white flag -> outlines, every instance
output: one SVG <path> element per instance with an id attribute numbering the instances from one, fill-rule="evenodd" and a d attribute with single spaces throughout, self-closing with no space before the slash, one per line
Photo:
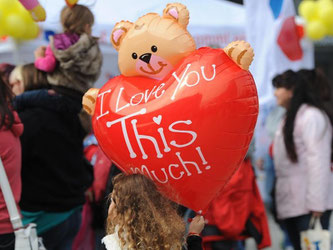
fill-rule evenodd
<path id="1" fill-rule="evenodd" d="M 246 39 L 251 44 L 254 49 L 255 55 L 254 60 L 250 68 L 252 74 L 257 85 L 259 97 L 259 103 L 262 105 L 274 101 L 272 82 L 272 78 L 276 75 L 284 72 L 289 69 L 297 70 L 302 68 L 306 68 L 310 69 L 314 67 L 314 53 L 312 42 L 308 39 L 300 36 L 295 21 L 295 8 L 293 0 L 245 0 L 246 18 Z"/>

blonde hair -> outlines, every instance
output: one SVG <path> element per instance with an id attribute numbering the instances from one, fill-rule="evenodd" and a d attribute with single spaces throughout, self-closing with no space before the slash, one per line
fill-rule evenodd
<path id="1" fill-rule="evenodd" d="M 9 77 L 9 83 L 12 83 L 18 81 L 23 82 L 22 75 L 22 65 L 18 65 L 20 66 L 16 66 L 10 74 Z"/>
<path id="2" fill-rule="evenodd" d="M 157 189 L 153 181 L 142 175 L 137 174 L 131 175 L 120 174 L 114 178 L 114 188 L 112 194 L 112 198 L 115 205 L 114 217 L 110 213 L 107 222 L 107 234 L 117 233 L 123 248 L 127 245 L 129 249 L 155 249 L 161 250 L 180 249 L 184 241 L 185 229 L 185 224 L 181 217 L 178 215 L 176 205 L 162 195 Z"/>
<path id="3" fill-rule="evenodd" d="M 71 8 L 67 6 L 64 7 L 61 12 L 61 23 L 63 27 L 64 32 L 66 32 L 75 33 L 80 35 L 85 32 L 85 27 L 87 24 L 91 26 L 92 26 L 94 22 L 94 18 L 93 14 L 88 7 L 81 5 L 77 4 Z"/>

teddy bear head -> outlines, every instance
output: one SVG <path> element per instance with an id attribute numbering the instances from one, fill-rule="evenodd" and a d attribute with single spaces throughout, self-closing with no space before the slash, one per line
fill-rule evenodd
<path id="1" fill-rule="evenodd" d="M 111 42 L 118 53 L 118 64 L 121 74 L 125 76 L 144 76 L 156 79 L 161 79 L 169 73 L 180 60 L 188 55 L 196 49 L 196 46 L 193 38 L 186 29 L 189 21 L 189 13 L 187 9 L 184 5 L 177 3 L 172 4 L 168 4 L 164 10 L 162 16 L 155 13 L 150 13 L 141 17 L 134 23 L 126 21 L 122 21 L 116 24 L 112 32 L 111 38 Z"/>

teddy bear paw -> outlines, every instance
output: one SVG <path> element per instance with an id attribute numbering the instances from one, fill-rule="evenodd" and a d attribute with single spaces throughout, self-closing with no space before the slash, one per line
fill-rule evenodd
<path id="1" fill-rule="evenodd" d="M 88 114 L 92 116 L 94 113 L 96 102 L 97 97 L 99 90 L 100 89 L 95 88 L 91 88 L 85 93 L 82 100 L 82 104 L 83 108 Z"/>
<path id="2" fill-rule="evenodd" d="M 254 55 L 253 49 L 248 42 L 242 41 L 236 41 L 229 43 L 224 49 L 225 53 L 238 65 L 244 70 L 248 70 L 251 63 L 252 63 Z"/>

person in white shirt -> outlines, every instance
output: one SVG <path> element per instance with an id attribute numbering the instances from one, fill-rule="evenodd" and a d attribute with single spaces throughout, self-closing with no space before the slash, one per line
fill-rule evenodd
<path id="1" fill-rule="evenodd" d="M 330 91 L 329 84 L 322 72 L 318 70 L 301 70 L 297 72 L 289 70 L 277 76 L 273 80 L 273 85 L 275 88 L 275 94 L 278 105 L 286 108 L 286 114 L 284 119 L 282 119 L 274 138 L 273 149 L 273 153 L 276 176 L 276 201 L 277 215 L 284 223 L 295 250 L 301 249 L 300 244 L 300 232 L 308 229 L 309 222 L 312 216 L 320 217 L 323 228 L 327 229 L 329 225 L 329 219 L 333 205 L 333 176 L 331 168 L 332 156 L 332 116 L 331 118 L 328 111 L 324 106 L 324 101 L 330 100 Z"/>

